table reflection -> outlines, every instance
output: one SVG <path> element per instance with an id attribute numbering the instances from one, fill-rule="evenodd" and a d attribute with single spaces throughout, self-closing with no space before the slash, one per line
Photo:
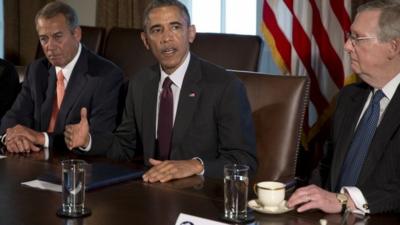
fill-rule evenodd
<path id="1" fill-rule="evenodd" d="M 65 218 L 63 222 L 63 225 L 85 225 L 84 220 L 83 218 Z"/>

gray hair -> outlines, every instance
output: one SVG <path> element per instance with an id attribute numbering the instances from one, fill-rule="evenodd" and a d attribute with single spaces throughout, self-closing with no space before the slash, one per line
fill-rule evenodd
<path id="1" fill-rule="evenodd" d="M 357 12 L 358 13 L 369 10 L 380 10 L 381 12 L 380 17 L 378 23 L 378 37 L 379 41 L 386 42 L 400 37 L 400 0 L 375 0 L 366 3 L 358 7 Z"/>
<path id="2" fill-rule="evenodd" d="M 174 6 L 178 7 L 181 13 L 184 17 L 189 27 L 191 25 L 191 21 L 190 16 L 188 10 L 184 4 L 177 0 L 152 0 L 147 6 L 144 11 L 142 24 L 144 32 L 145 30 L 146 32 L 146 26 L 148 22 L 150 11 L 156 8 L 158 8 L 168 6 Z"/>
<path id="3" fill-rule="evenodd" d="M 50 19 L 60 14 L 61 14 L 65 17 L 69 27 L 72 30 L 79 26 L 79 20 L 77 15 L 74 9 L 70 6 L 60 1 L 56 1 L 46 4 L 41 10 L 40 9 L 36 15 L 35 20 L 36 25 L 37 23 L 39 18 Z"/>

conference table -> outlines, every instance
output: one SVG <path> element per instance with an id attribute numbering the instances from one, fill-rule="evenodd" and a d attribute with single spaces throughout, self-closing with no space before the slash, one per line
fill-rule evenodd
<path id="1" fill-rule="evenodd" d="M 123 224 L 154 225 L 170 225 L 175 223 L 180 213 L 189 214 L 195 216 L 222 222 L 220 217 L 223 212 L 223 180 L 207 178 L 200 176 L 195 176 L 166 183 L 157 183 L 151 184 L 142 182 L 140 179 L 128 181 L 86 192 L 86 204 L 92 211 L 91 216 L 75 219 L 64 218 L 56 216 L 56 211 L 61 205 L 61 193 L 32 188 L 21 185 L 21 183 L 35 179 L 46 171 L 61 171 L 60 161 L 69 158 L 81 158 L 88 162 L 105 161 L 109 163 L 117 163 L 100 157 L 88 157 L 69 154 L 54 156 L 42 152 L 26 154 L 7 154 L 7 158 L 0 159 L 0 224 L 15 225 L 115 225 Z M 316 210 L 304 213 L 298 213 L 294 210 L 283 214 L 272 215 L 253 212 L 256 221 L 250 224 L 269 225 L 297 225 L 320 224 L 320 219 L 326 219 L 328 225 L 341 224 L 366 224 L 371 225 L 378 224 L 383 225 L 400 224 L 400 214 L 389 214 L 375 215 L 359 218 L 350 214 L 346 217 L 336 214 L 329 215 Z M 118 165 L 136 168 L 140 168 L 142 163 L 118 163 Z M 249 199 L 254 197 L 250 190 Z"/>

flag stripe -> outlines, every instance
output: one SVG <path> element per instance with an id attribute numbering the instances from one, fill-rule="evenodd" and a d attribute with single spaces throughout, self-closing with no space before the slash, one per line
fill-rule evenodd
<path id="1" fill-rule="evenodd" d="M 321 21 L 321 17 L 318 9 L 314 1 L 315 0 L 310 0 L 312 8 L 313 16 L 313 35 L 317 42 L 320 50 L 320 55 L 326 66 L 330 74 L 335 74 L 335 76 L 331 76 L 333 80 L 338 87 L 342 87 L 344 82 L 344 75 L 343 66 L 341 60 L 337 55 L 336 52 L 332 46 L 327 33 L 323 26 Z"/>
<path id="2" fill-rule="evenodd" d="M 269 33 L 273 34 L 274 40 L 276 42 L 273 44 L 269 42 L 272 45 L 278 50 L 283 61 L 285 65 L 284 65 L 290 72 L 291 58 L 291 45 L 279 27 L 275 16 L 273 11 L 267 1 L 264 5 L 263 8 L 263 19 L 265 26 L 269 31 Z M 280 44 L 274 44 L 278 42 Z"/>
<path id="3" fill-rule="evenodd" d="M 314 71 L 311 66 L 311 43 L 307 35 L 303 29 L 297 17 L 293 16 L 292 18 L 293 34 L 293 45 L 296 50 L 297 54 L 298 54 L 303 65 L 305 67 L 311 82 L 310 89 L 310 98 L 312 102 L 316 105 L 318 105 L 317 109 L 318 113 L 322 113 L 323 108 L 327 107 L 328 103 L 321 93 L 318 83 L 316 75 Z M 292 14 L 294 14 L 293 9 L 293 0 L 284 0 Z"/>
<path id="4" fill-rule="evenodd" d="M 340 24 L 341 24 L 341 28 L 343 31 L 345 33 L 350 31 L 350 26 L 351 22 L 350 17 L 347 11 L 345 6 L 345 2 L 349 0 L 330 0 L 330 2 L 333 12 L 336 16 L 337 17 Z"/>
<path id="5" fill-rule="evenodd" d="M 347 0 L 282 0 L 264 0 L 263 15 L 263 25 L 264 33 L 268 42 L 271 47 L 275 61 L 279 61 L 286 66 L 280 66 L 283 72 L 298 75 L 307 75 L 311 81 L 310 92 L 310 110 L 306 114 L 304 131 L 307 141 L 310 136 L 314 136 L 327 120 L 332 112 L 332 100 L 336 93 L 343 87 L 344 83 L 350 81 L 353 76 L 351 76 L 350 61 L 348 56 L 343 47 L 345 40 L 345 33 L 350 30 L 350 8 L 351 1 Z"/>

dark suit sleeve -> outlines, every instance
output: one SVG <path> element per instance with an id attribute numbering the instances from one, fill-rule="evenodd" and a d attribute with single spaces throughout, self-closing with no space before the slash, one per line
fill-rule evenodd
<path id="1" fill-rule="evenodd" d="M 18 124 L 28 127 L 32 127 L 34 123 L 33 118 L 34 105 L 32 93 L 31 88 L 34 81 L 34 76 L 29 74 L 31 70 L 29 66 L 27 71 L 28 75 L 26 80 L 22 83 L 22 88 L 15 101 L 12 107 L 4 116 L 1 123 L 0 133 L 5 133 L 6 129 L 14 126 Z"/>
<path id="2" fill-rule="evenodd" d="M 400 213 L 400 181 L 398 177 L 395 177 L 391 183 L 383 184 L 375 184 L 369 187 L 364 187 L 366 188 L 361 187 L 360 189 L 366 199 L 371 214 L 382 213 L 393 213 L 391 212 Z M 400 174 L 400 171 L 397 171 L 397 174 Z"/>
<path id="3" fill-rule="evenodd" d="M 225 87 L 222 95 L 217 108 L 217 121 L 215 121 L 217 125 L 219 147 L 217 148 L 219 157 L 212 159 L 203 158 L 206 176 L 221 177 L 224 165 L 233 163 L 244 164 L 248 165 L 250 168 L 250 172 L 255 173 L 257 167 L 255 137 L 255 133 L 252 119 L 250 106 L 247 97 L 246 91 L 241 81 L 237 79 L 232 79 Z"/>
<path id="4" fill-rule="evenodd" d="M 115 67 L 114 70 L 110 71 L 104 79 L 103 78 L 96 90 L 91 103 L 91 109 L 89 109 L 89 120 L 90 128 L 91 132 L 100 131 L 111 131 L 115 129 L 116 125 L 116 121 L 118 110 L 118 101 L 123 78 L 122 71 Z"/>
<path id="5" fill-rule="evenodd" d="M 366 182 L 356 186 L 361 190 L 368 204 L 371 214 L 379 213 L 400 212 L 400 165 L 399 161 L 400 157 L 400 133 L 398 130 L 387 144 L 386 142 L 386 149 L 381 148 L 379 151 L 384 151 L 381 157 L 373 160 L 378 160 L 374 168 L 364 168 L 372 171 Z"/>
<path id="6" fill-rule="evenodd" d="M 118 110 L 118 104 L 120 92 L 122 84 L 123 76 L 122 71 L 116 67 L 102 76 L 106 77 L 104 77 L 97 87 L 91 103 L 88 116 L 89 120 L 90 132 L 92 135 L 92 140 L 96 140 L 95 138 L 96 134 L 99 134 L 101 140 L 105 140 L 100 142 L 100 147 L 92 147 L 92 149 L 98 149 L 100 150 L 85 152 L 85 154 L 94 155 L 100 154 L 105 155 L 107 151 L 108 147 L 107 143 L 112 137 L 111 132 L 115 129 L 116 125 L 117 116 Z M 97 141 L 93 141 L 91 146 L 96 146 Z"/>
<path id="7" fill-rule="evenodd" d="M 6 62 L 2 60 L 0 60 L 0 120 L 4 115 L 11 107 L 19 91 L 19 81 L 17 72 L 13 65 Z"/>
<path id="8" fill-rule="evenodd" d="M 126 101 L 125 107 L 123 112 L 122 121 L 114 133 L 108 132 L 99 132 L 97 131 L 92 133 L 92 149 L 89 154 L 100 154 L 107 155 L 107 157 L 118 160 L 130 160 L 134 157 L 136 142 L 136 125 L 134 113 L 134 106 L 133 85 L 132 80 L 129 85 Z"/>

